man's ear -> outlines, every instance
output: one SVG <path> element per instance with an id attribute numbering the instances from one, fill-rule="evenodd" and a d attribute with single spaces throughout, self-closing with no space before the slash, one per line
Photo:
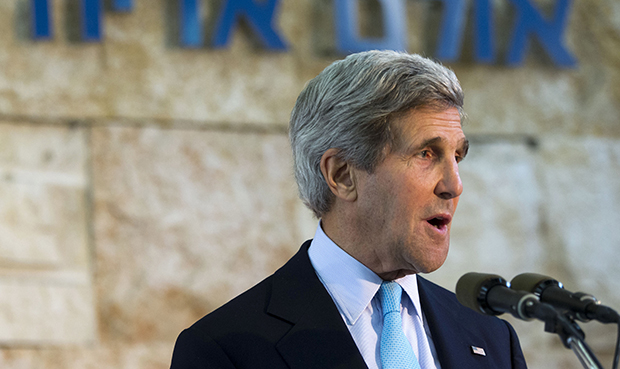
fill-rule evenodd
<path id="1" fill-rule="evenodd" d="M 357 198 L 357 192 L 355 172 L 351 164 L 343 160 L 338 156 L 339 150 L 335 148 L 330 148 L 322 155 L 320 163 L 320 168 L 326 182 L 332 193 L 336 196 L 346 201 L 355 201 Z"/>

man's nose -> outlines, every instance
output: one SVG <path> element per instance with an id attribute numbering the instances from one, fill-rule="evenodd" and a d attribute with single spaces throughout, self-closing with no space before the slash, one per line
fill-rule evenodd
<path id="1" fill-rule="evenodd" d="M 435 194 L 442 199 L 451 199 L 460 196 L 463 190 L 462 182 L 459 173 L 458 162 L 454 159 L 452 160 L 447 160 L 444 164 L 441 170 L 441 176 L 435 188 Z"/>

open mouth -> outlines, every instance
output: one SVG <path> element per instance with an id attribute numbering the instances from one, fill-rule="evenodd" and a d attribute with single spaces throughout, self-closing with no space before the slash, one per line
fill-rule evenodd
<path id="1" fill-rule="evenodd" d="M 447 226 L 447 225 L 450 221 L 449 217 L 442 216 L 439 216 L 428 219 L 427 222 L 437 229 L 442 229 Z"/>

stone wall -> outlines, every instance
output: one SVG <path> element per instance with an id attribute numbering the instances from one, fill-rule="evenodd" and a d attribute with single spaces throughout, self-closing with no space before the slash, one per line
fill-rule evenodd
<path id="1" fill-rule="evenodd" d="M 0 311 L 0 367 L 5 368 L 168 368 L 175 338 L 183 328 L 279 268 L 314 231 L 315 221 L 297 198 L 286 131 L 288 115 L 303 84 L 339 56 L 333 54 L 332 3 L 327 0 L 282 0 L 276 26 L 290 46 L 287 52 L 273 53 L 256 46 L 247 27 L 239 27 L 228 49 L 186 50 L 170 41 L 172 0 L 136 0 L 131 14 L 105 12 L 103 43 L 83 43 L 72 41 L 69 11 L 74 0 L 53 0 L 54 39 L 37 43 L 26 37 L 28 0 L 12 0 L 0 2 Z M 544 50 L 534 43 L 522 67 L 486 66 L 473 63 L 466 48 L 462 60 L 451 64 L 466 91 L 467 133 L 473 145 L 461 168 L 465 189 L 454 223 L 452 246 L 446 265 L 428 277 L 452 290 L 459 276 L 470 271 L 497 273 L 509 278 L 526 271 L 551 275 L 563 281 L 567 289 L 589 291 L 611 306 L 620 308 L 620 230 L 620 195 L 620 7 L 615 0 L 574 1 L 566 33 L 566 45 L 579 61 L 575 69 L 558 69 L 546 59 Z M 510 321 L 515 324 L 531 368 L 581 368 L 574 355 L 536 322 Z M 430 53 L 424 20 L 431 19 L 436 9 L 425 2 L 407 1 L 410 52 Z M 588 341 L 606 366 L 610 366 L 616 327 L 587 322 Z M 508 0 L 495 0 L 499 20 L 511 19 Z M 539 0 L 535 2 L 546 8 L 556 2 Z M 505 34 L 510 23 L 499 23 Z"/>

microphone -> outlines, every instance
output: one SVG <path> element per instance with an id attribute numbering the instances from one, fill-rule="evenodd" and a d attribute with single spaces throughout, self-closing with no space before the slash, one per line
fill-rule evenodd
<path id="1" fill-rule="evenodd" d="M 529 292 L 517 291 L 509 288 L 509 284 L 505 279 L 498 275 L 471 272 L 462 276 L 458 281 L 456 287 L 456 295 L 459 302 L 463 305 L 482 314 L 491 315 L 498 315 L 504 313 L 509 313 L 519 319 L 528 320 L 535 318 L 546 322 L 555 320 L 558 314 L 556 310 L 551 306 L 540 302 L 537 296 Z"/>
<path id="2" fill-rule="evenodd" d="M 604 323 L 616 323 L 620 322 L 620 317 L 617 312 L 610 308 L 601 304 L 594 296 L 579 292 L 573 293 L 564 289 L 562 283 L 548 276 L 534 273 L 523 273 L 513 278 L 511 282 L 512 289 L 530 292 L 538 296 L 541 302 L 547 303 L 561 309 L 568 310 L 573 313 L 578 320 L 585 322 L 594 319 Z"/>

